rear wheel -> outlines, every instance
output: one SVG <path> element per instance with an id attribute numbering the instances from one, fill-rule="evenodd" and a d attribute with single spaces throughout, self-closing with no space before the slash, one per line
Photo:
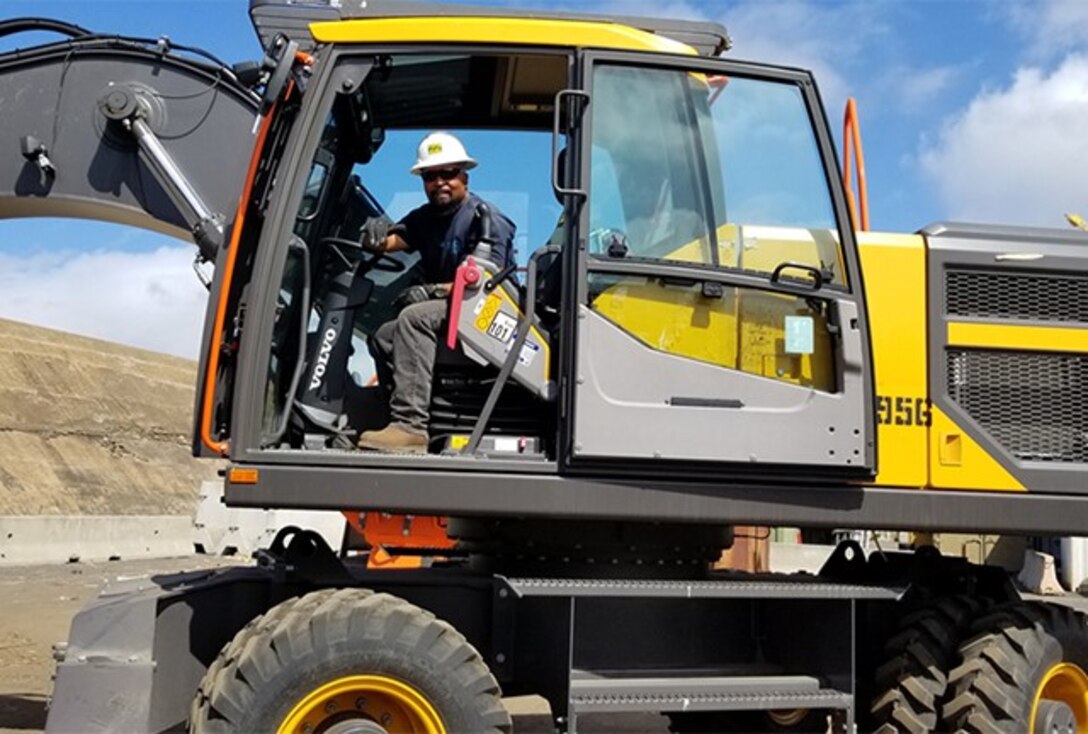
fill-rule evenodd
<path id="1" fill-rule="evenodd" d="M 501 703 L 499 686 L 475 649 L 451 626 L 423 610 L 393 596 L 357 589 L 322 590 L 282 603 L 246 626 L 220 654 L 203 679 L 193 704 L 190 724 L 192 732 L 242 732 L 261 731 L 297 734 L 324 732 L 331 734 L 442 734 L 465 731 L 494 733 L 511 731 L 511 719 Z"/>
<path id="2" fill-rule="evenodd" d="M 978 621 L 975 627 L 976 634 L 960 648 L 964 663 L 951 672 L 950 683 L 955 694 L 945 708 L 945 723 L 951 730 L 971 732 L 1010 732 L 1036 734 L 1053 731 L 1088 732 L 1088 638 L 1088 626 L 1085 616 L 1063 606 L 1039 603 L 1017 603 L 1000 609 Z"/>
<path id="3" fill-rule="evenodd" d="M 937 730 L 941 707 L 947 694 L 949 671 L 956 662 L 961 633 L 977 612 L 980 603 L 967 597 L 952 597 L 938 600 L 905 615 L 898 624 L 898 629 L 884 645 L 884 663 L 877 669 L 875 677 L 877 694 L 871 708 L 873 729 L 878 734 L 923 734 Z"/>

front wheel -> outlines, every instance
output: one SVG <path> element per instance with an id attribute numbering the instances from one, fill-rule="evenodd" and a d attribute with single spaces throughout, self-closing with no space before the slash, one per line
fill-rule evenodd
<path id="1" fill-rule="evenodd" d="M 250 623 L 224 648 L 203 679 L 191 708 L 191 732 L 277 732 L 281 734 L 311 734 L 317 732 L 351 732 L 361 734 L 445 734 L 449 732 L 505 733 L 511 731 L 511 720 L 501 702 L 499 686 L 475 649 L 453 627 L 421 609 L 395 597 L 359 589 L 322 590 L 282 603 Z"/>
<path id="2" fill-rule="evenodd" d="M 1039 734 L 1056 731 L 1088 732 L 1088 623 L 1083 615 L 1061 605 L 1040 603 L 1017 603 L 999 609 L 979 620 L 974 628 L 976 634 L 961 646 L 963 663 L 949 674 L 953 695 L 945 709 L 945 724 L 949 730 L 968 732 L 1006 732 L 1020 734 Z"/>

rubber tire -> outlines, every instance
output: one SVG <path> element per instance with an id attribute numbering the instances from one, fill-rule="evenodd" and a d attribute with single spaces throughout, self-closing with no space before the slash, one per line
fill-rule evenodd
<path id="1" fill-rule="evenodd" d="M 201 683 L 191 707 L 190 730 L 193 734 L 237 732 L 275 732 L 300 699 L 321 685 L 346 675 L 365 673 L 383 674 L 410 684 L 435 707 L 449 732 L 510 733 L 512 721 L 502 703 L 499 685 L 473 646 L 449 624 L 399 598 L 362 589 L 326 589 L 281 603 L 245 626 L 214 660 Z"/>
<path id="2" fill-rule="evenodd" d="M 963 663 L 950 673 L 950 686 L 955 693 L 945 707 L 945 726 L 953 731 L 1022 734 L 1028 730 L 1035 692 L 1046 673 L 1056 664 L 1062 662 L 1076 663 L 1088 671 L 1088 623 L 1085 616 L 1069 608 L 1054 604 L 1019 602 L 1000 608 L 980 619 L 973 628 L 976 634 L 960 647 Z"/>
<path id="3" fill-rule="evenodd" d="M 870 710 L 872 730 L 877 734 L 924 734 L 938 730 L 942 706 L 947 696 L 949 672 L 958 659 L 958 648 L 963 632 L 978 613 L 981 603 L 969 597 L 948 597 L 936 600 L 905 615 L 899 620 L 896 631 L 884 645 L 884 661 L 875 672 L 876 693 Z"/>

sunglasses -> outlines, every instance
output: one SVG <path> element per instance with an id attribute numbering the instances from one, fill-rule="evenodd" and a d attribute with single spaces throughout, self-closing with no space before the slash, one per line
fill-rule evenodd
<path id="1" fill-rule="evenodd" d="M 432 169 L 424 171 L 421 174 L 424 181 L 428 183 L 433 183 L 439 180 L 450 181 L 458 177 L 462 172 L 460 168 L 449 168 L 445 169 Z"/>

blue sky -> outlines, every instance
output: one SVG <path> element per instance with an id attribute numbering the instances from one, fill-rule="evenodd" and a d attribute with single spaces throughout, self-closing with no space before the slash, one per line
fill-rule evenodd
<path id="1" fill-rule="evenodd" d="M 784 0 L 717 2 L 632 0 L 565 4 L 570 9 L 716 20 L 725 24 L 735 41 L 729 57 L 811 68 L 816 75 L 833 128 L 840 135 L 843 104 L 848 95 L 859 101 L 874 229 L 910 232 L 942 219 L 1064 227 L 1064 211 L 1088 212 L 1088 0 L 962 0 L 955 2 Z M 177 272 L 187 250 L 173 239 L 101 224 L 47 220 L 0 221 L 0 315 L 188 356 L 194 355 L 202 316 L 202 291 L 187 268 Z M 260 52 L 243 0 L 80 0 L 5 0 L 0 7 L 3 17 L 34 15 L 66 19 L 94 30 L 155 37 L 164 34 L 180 43 L 200 46 L 230 62 L 257 57 Z M 540 201 L 524 214 L 533 241 L 550 225 L 547 202 Z M 502 167 L 481 165 L 473 182 L 478 190 L 504 189 Z M 411 204 L 412 180 L 392 184 L 385 203 L 397 211 Z M 30 34 L 0 41 L 0 49 L 32 44 L 46 37 Z M 555 8 L 557 3 L 522 2 L 509 4 Z"/>

